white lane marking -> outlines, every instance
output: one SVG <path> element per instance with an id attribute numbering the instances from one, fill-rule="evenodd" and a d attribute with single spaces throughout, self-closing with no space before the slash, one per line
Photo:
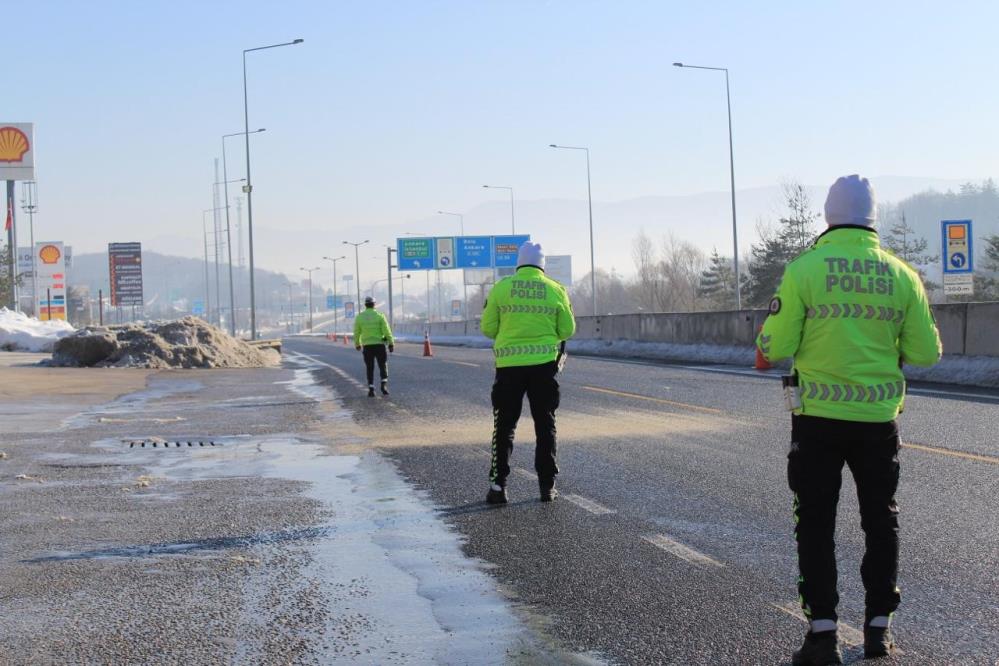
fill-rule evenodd
<path id="1" fill-rule="evenodd" d="M 367 387 L 361 382 L 340 368 L 336 366 L 324 362 L 310 355 L 300 352 L 292 352 L 293 355 L 307 359 L 313 363 L 326 367 L 332 370 L 342 378 L 361 390 L 365 390 Z"/>
<path id="2" fill-rule="evenodd" d="M 862 645 L 864 641 L 863 632 L 841 621 L 838 624 L 838 636 L 844 643 L 852 647 Z M 773 607 L 795 618 L 807 625 L 809 622 L 799 607 L 793 601 L 783 604 L 772 603 Z M 896 647 L 895 654 L 902 654 Z"/>
<path id="3" fill-rule="evenodd" d="M 735 367 L 727 368 L 722 368 L 703 366 L 680 365 L 675 367 L 691 370 L 709 372 L 720 374 L 740 375 L 752 377 L 778 378 L 785 372 L 778 369 L 766 370 L 744 369 Z"/>
<path id="4" fill-rule="evenodd" d="M 475 368 L 482 367 L 478 364 L 462 361 L 441 359 L 443 362 L 453 364 L 461 365 L 471 367 L 477 367 Z"/>
<path id="5" fill-rule="evenodd" d="M 526 470 L 519 468 L 513 468 L 512 471 L 513 473 L 525 478 L 533 480 L 538 480 L 535 474 Z"/>
<path id="6" fill-rule="evenodd" d="M 595 515 L 604 515 L 616 513 L 616 510 L 611 509 L 596 502 L 575 494 L 562 494 L 560 497 L 573 504 Z"/>
<path id="7" fill-rule="evenodd" d="M 643 540 L 685 561 L 695 564 L 713 566 L 722 568 L 726 565 L 711 557 L 693 549 L 663 534 L 654 534 L 641 537 Z"/>

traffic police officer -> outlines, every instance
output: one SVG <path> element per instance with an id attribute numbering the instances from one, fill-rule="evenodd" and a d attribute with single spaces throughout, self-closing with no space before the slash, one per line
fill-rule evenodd
<path id="1" fill-rule="evenodd" d="M 523 397 L 527 394 L 536 434 L 535 465 L 542 501 L 551 501 L 558 494 L 554 488 L 557 473 L 555 412 L 559 404 L 558 363 L 564 344 L 575 333 L 575 322 L 570 301 L 564 286 L 544 274 L 544 255 L 540 245 L 528 242 L 519 248 L 517 273 L 497 281 L 489 295 L 480 324 L 482 334 L 494 340 L 496 371 L 491 395 L 494 417 L 490 487 L 486 501 L 493 504 L 507 503 L 506 485 L 515 429 L 521 413 Z"/>
<path id="2" fill-rule="evenodd" d="M 865 589 L 865 656 L 885 656 L 893 650 L 890 621 L 901 597 L 896 585 L 898 562 L 898 509 L 895 498 L 899 477 L 899 436 L 896 421 L 906 395 L 902 363 L 929 367 L 939 360 L 942 346 L 920 277 L 907 264 L 881 248 L 875 224 L 875 197 L 868 180 L 852 175 L 838 179 L 830 189 L 824 210 L 829 227 L 808 250 L 788 265 L 757 343 L 768 361 L 793 357 L 793 374 L 785 380 L 788 404 L 793 411 L 787 480 L 794 495 L 795 532 L 799 559 L 798 596 L 810 624 L 803 646 L 793 656 L 793 664 L 840 664 L 842 658 L 837 642 L 837 576 L 834 543 L 836 511 L 844 462 L 850 468 L 856 484 L 866 547 L 860 571 Z"/>
<path id="3" fill-rule="evenodd" d="M 394 352 L 394 341 L 389 324 L 383 314 L 375 310 L 375 301 L 371 296 L 364 298 L 365 310 L 356 316 L 354 324 L 354 332 L 355 348 L 363 351 L 363 358 L 365 363 L 368 386 L 368 397 L 375 397 L 373 380 L 374 374 L 374 365 L 377 360 L 381 381 L 381 392 L 384 396 L 389 394 L 387 387 L 388 378 L 386 346 L 389 352 Z"/>

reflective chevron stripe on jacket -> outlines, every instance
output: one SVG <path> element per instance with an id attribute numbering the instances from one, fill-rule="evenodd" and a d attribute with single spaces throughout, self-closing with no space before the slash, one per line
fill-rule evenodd
<path id="1" fill-rule="evenodd" d="M 898 398 L 904 396 L 905 390 L 905 381 L 900 381 L 868 386 L 853 384 L 829 384 L 814 382 L 803 382 L 801 388 L 803 396 L 808 399 L 812 399 L 835 402 L 876 402 Z"/>

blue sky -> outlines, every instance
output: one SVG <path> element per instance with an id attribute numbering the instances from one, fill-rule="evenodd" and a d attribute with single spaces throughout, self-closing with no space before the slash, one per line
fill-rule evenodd
<path id="1" fill-rule="evenodd" d="M 200 255 L 201 210 L 211 206 L 212 159 L 219 155 L 220 135 L 242 130 L 241 50 L 302 36 L 305 44 L 250 55 L 250 126 L 268 128 L 253 140 L 255 224 L 274 229 L 362 230 L 423 220 L 440 207 L 461 212 L 499 197 L 480 187 L 484 183 L 516 186 L 518 199 L 583 199 L 586 187 L 581 156 L 545 148 L 551 142 L 591 147 L 594 199 L 610 202 L 645 196 L 690 194 L 728 189 L 724 80 L 722 74 L 672 68 L 673 60 L 731 68 L 737 187 L 769 186 L 789 177 L 822 185 L 845 173 L 977 179 L 993 175 L 998 148 L 995 26 L 999 21 L 999 4 L 991 2 L 529 2 L 523 1 L 209 2 L 35 2 L 7 5 L 3 120 L 35 122 L 40 205 L 39 237 L 65 240 L 81 251 L 101 249 L 106 242 L 189 236 L 192 256 Z M 242 177 L 242 150 L 233 142 L 229 177 Z M 258 265 L 268 266 L 267 247 L 258 249 Z"/>

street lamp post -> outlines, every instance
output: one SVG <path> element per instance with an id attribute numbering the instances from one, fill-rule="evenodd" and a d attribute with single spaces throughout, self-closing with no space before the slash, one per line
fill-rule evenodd
<path id="1" fill-rule="evenodd" d="M 226 180 L 225 171 L 224 146 L 223 141 L 223 181 L 214 183 L 215 192 L 217 193 L 217 185 L 222 184 L 224 188 L 226 200 L 223 206 L 215 208 L 219 210 L 224 208 L 226 213 L 226 231 L 229 290 L 230 310 L 230 334 L 235 337 L 235 309 L 234 288 L 232 268 L 231 236 L 229 223 L 227 186 L 229 183 L 244 182 L 246 178 L 231 180 Z M 216 266 L 218 263 L 217 238 L 216 240 Z M 217 173 L 217 159 L 216 161 L 216 175 Z"/>
<path id="2" fill-rule="evenodd" d="M 371 283 L 371 291 L 372 297 L 374 297 L 376 285 L 383 282 L 387 282 L 387 288 L 389 295 L 389 320 L 390 326 L 394 326 L 394 319 L 392 306 L 391 304 L 392 284 L 394 280 L 400 280 L 400 284 L 403 285 L 405 279 L 409 279 L 412 275 L 406 274 L 393 277 L 377 279 Z M 402 292 L 404 298 L 404 287 Z"/>
<path id="3" fill-rule="evenodd" d="M 360 303 L 360 286 L 359 259 L 358 248 L 363 245 L 368 243 L 369 239 L 355 243 L 353 242 L 343 241 L 343 244 L 350 245 L 355 248 L 355 280 L 357 301 L 355 303 L 355 312 L 359 311 Z"/>
<path id="4" fill-rule="evenodd" d="M 221 309 L 220 286 L 219 261 L 218 252 L 218 229 L 214 222 L 214 218 L 222 207 L 214 207 L 212 208 L 203 210 L 203 227 L 206 225 L 205 216 L 209 213 L 213 213 L 213 248 L 215 255 L 216 301 L 216 313 L 215 322 L 218 327 L 221 327 Z M 210 312 L 207 308 L 206 302 L 206 312 Z"/>
<path id="5" fill-rule="evenodd" d="M 513 187 L 507 186 L 483 185 L 482 188 L 495 189 L 504 189 L 509 191 L 510 197 L 511 225 L 511 234 L 515 234 L 514 200 Z"/>
<path id="6" fill-rule="evenodd" d="M 247 53 L 298 44 L 303 43 L 303 39 L 299 38 L 288 42 L 242 50 L 244 101 L 244 122 L 246 165 L 246 184 L 243 189 L 247 195 L 248 234 L 250 284 L 250 305 L 251 339 L 255 340 L 257 336 L 256 322 L 254 268 L 252 201 L 252 190 L 250 150 L 248 112 L 248 100 L 246 58 Z"/>
<path id="7" fill-rule="evenodd" d="M 312 273 L 321 269 L 321 267 L 307 268 L 301 267 L 300 270 L 307 273 L 308 277 L 308 288 L 309 292 L 308 296 L 309 312 L 309 331 L 312 332 L 313 328 L 313 290 Z"/>
<path id="8" fill-rule="evenodd" d="M 236 334 L 236 312 L 234 292 L 233 270 L 233 266 L 231 246 L 231 239 L 228 190 L 227 185 L 231 182 L 237 182 L 228 180 L 227 171 L 227 165 L 225 143 L 226 138 L 244 135 L 243 131 L 224 135 L 222 137 L 223 179 L 224 196 L 225 200 L 224 204 L 226 224 L 226 232 L 228 256 L 229 283 L 231 316 L 230 327 L 230 332 L 234 337 Z M 264 132 L 266 128 L 261 128 L 249 133 L 251 134 Z"/>
<path id="9" fill-rule="evenodd" d="M 468 310 L 467 305 L 468 301 L 467 286 L 465 278 L 465 269 L 462 267 L 462 274 L 463 292 L 465 316 L 468 319 Z M 461 236 L 464 236 L 463 218 L 463 214 L 455 213 L 446 211 L 438 210 L 437 214 L 455 216 L 459 218 L 459 232 Z"/>
<path id="10" fill-rule="evenodd" d="M 734 158 L 732 124 L 729 79 L 729 70 L 725 68 L 690 65 L 678 62 L 673 63 L 675 67 L 717 71 L 721 71 L 725 73 L 727 107 L 730 157 L 730 178 L 733 234 L 733 253 L 735 280 L 736 308 L 741 311 L 741 292 L 736 212 L 736 196 L 734 176 Z"/>
<path id="11" fill-rule="evenodd" d="M 334 258 L 324 256 L 323 259 L 332 263 L 332 278 L 333 284 L 332 288 L 333 294 L 334 330 L 334 335 L 336 335 L 338 328 L 337 301 L 336 280 L 336 262 L 345 259 L 346 255 Z"/>
<path id="12" fill-rule="evenodd" d="M 203 230 L 204 252 L 205 291 L 205 309 L 204 313 L 206 322 L 210 323 L 211 310 L 210 303 L 210 287 L 208 261 L 207 226 L 205 211 L 203 214 Z"/>
<path id="13" fill-rule="evenodd" d="M 393 311 L 392 273 L 393 264 L 392 261 L 392 255 L 396 250 L 390 246 L 386 246 L 387 268 L 388 286 L 387 284 L 388 296 L 388 302 L 389 322 L 391 326 L 394 320 Z"/>
<path id="14" fill-rule="evenodd" d="M 592 207 L 592 197 L 590 171 L 590 157 L 588 147 L 565 146 L 554 144 L 550 144 L 550 148 L 573 150 L 580 150 L 584 151 L 586 156 L 587 176 L 588 202 L 591 264 L 591 285 L 592 313 L 595 317 L 598 313 L 597 308 L 597 303 L 595 277 L 595 270 L 594 237 Z"/>

